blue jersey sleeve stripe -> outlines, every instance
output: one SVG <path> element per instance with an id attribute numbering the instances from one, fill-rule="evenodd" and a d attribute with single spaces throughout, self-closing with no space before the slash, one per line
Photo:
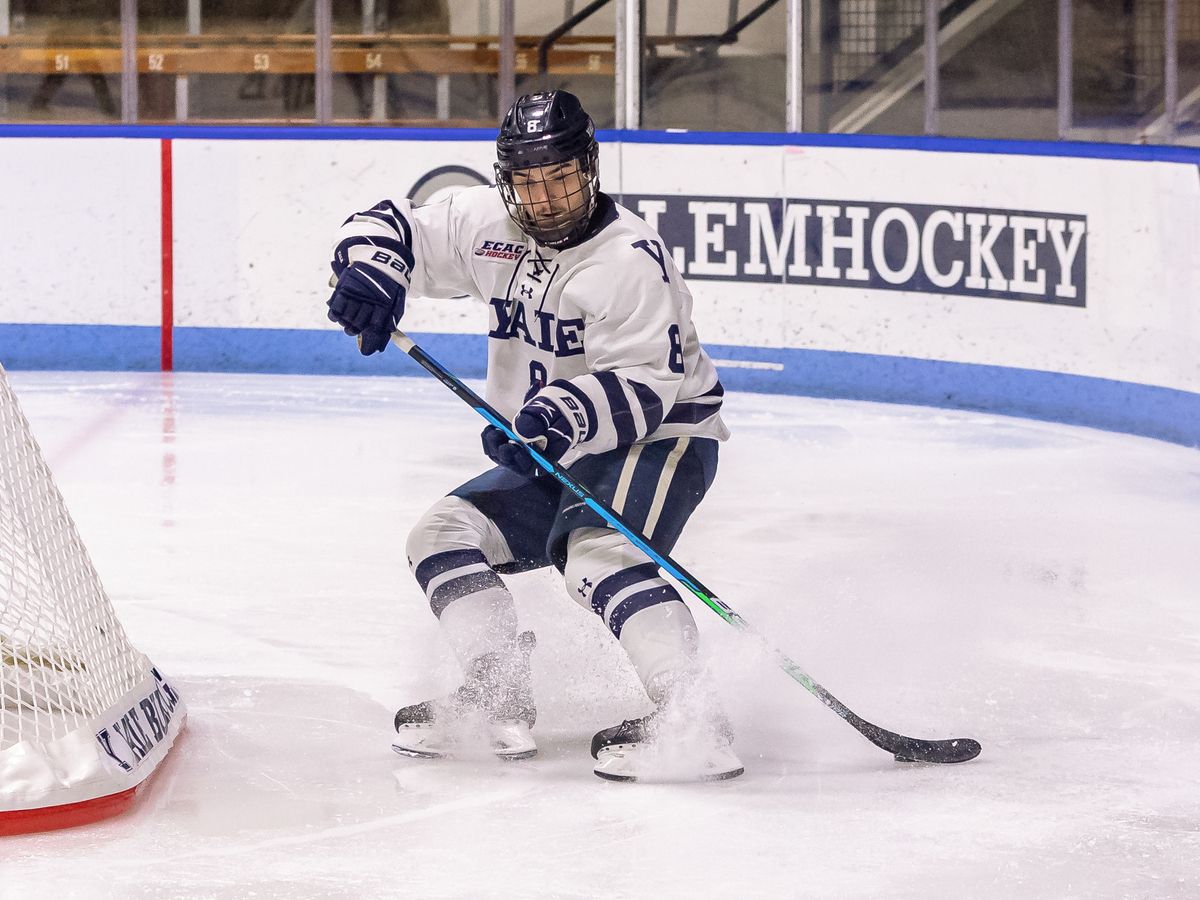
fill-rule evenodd
<path id="1" fill-rule="evenodd" d="M 684 402 L 675 405 L 663 420 L 663 424 L 698 424 L 710 418 L 721 410 L 721 403 L 700 403 Z"/>
<path id="2" fill-rule="evenodd" d="M 613 422 L 617 436 L 617 446 L 626 446 L 636 441 L 639 435 L 630 404 L 619 377 L 610 372 L 602 371 L 591 374 L 593 378 L 601 385 L 608 400 Z"/>
<path id="3" fill-rule="evenodd" d="M 663 419 L 663 406 L 661 398 L 648 386 L 632 379 L 625 379 L 633 391 L 642 409 L 646 424 L 646 435 L 652 434 L 659 426 Z"/>

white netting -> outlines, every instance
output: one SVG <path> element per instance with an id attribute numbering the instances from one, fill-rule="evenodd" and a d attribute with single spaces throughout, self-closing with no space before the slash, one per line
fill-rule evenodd
<path id="1" fill-rule="evenodd" d="M 149 661 L 128 643 L 1 366 L 0 366 L 0 752 L 22 741 L 41 746 L 89 725 L 147 678 L 151 671 Z"/>

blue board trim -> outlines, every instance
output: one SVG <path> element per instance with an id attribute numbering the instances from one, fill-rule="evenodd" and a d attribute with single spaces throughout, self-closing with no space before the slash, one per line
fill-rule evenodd
<path id="1" fill-rule="evenodd" d="M 760 146 L 799 146 L 843 148 L 906 150 L 1003 155 L 1038 156 L 1165 162 L 1200 165 L 1200 148 L 1159 145 L 1143 145 L 1074 141 L 1034 141 L 924 136 L 878 135 L 867 134 L 779 133 L 659 132 L 622 130 L 599 133 L 600 138 L 628 143 Z"/>
<path id="2" fill-rule="evenodd" d="M 33 370 L 131 371 L 157 371 L 161 365 L 161 328 L 157 326 L 123 326 L 67 324 L 0 324 L 0 362 L 5 368 Z"/>
<path id="3" fill-rule="evenodd" d="M 212 328 L 178 327 L 174 329 L 174 362 L 176 371 L 252 372 L 276 374 L 420 375 L 425 371 L 406 354 L 394 348 L 368 358 L 358 353 L 353 340 L 339 330 Z M 414 336 L 427 351 L 462 378 L 483 378 L 486 373 L 487 354 L 486 337 L 481 335 L 427 333 Z"/>
<path id="4" fill-rule="evenodd" d="M 1151 437 L 1200 448 L 1200 393 L 1100 378 L 1009 367 L 834 351 L 705 345 L 714 359 L 782 365 L 782 370 L 719 367 L 722 382 L 728 389 L 907 404 L 997 413 Z"/>
<path id="5" fill-rule="evenodd" d="M 1142 145 L 1073 141 L 1031 141 L 925 136 L 808 133 L 600 130 L 597 137 L 603 142 L 728 146 L 798 146 L 919 151 L 1143 161 L 1200 165 L 1200 148 L 1160 145 Z M 372 140 L 395 141 L 494 141 L 496 129 L 457 129 L 302 126 L 94 125 L 0 124 L 0 137 L 243 140 Z"/>
<path id="6" fill-rule="evenodd" d="M 162 139 L 241 140 L 379 140 L 402 141 L 495 141 L 497 129 L 468 129 L 390 128 L 309 126 L 216 126 L 194 125 L 64 125 L 42 124 L 2 124 L 0 128 L 0 137 Z"/>
<path id="7" fill-rule="evenodd" d="M 718 361 L 722 381 L 726 389 L 919 405 L 997 413 L 1135 434 L 1200 448 L 1200 393 L 1091 377 L 1006 367 L 810 349 L 780 349 L 727 345 L 705 345 L 711 356 Z M 250 329 L 175 327 L 175 369 L 183 371 L 361 375 L 422 375 L 424 370 L 396 347 L 367 359 L 358 354 L 351 340 L 338 330 Z M 121 370 L 158 370 L 160 340 L 158 327 L 82 325 L 0 325 L 0 362 L 12 369 Z M 472 334 L 413 334 L 420 345 L 460 378 L 482 378 L 486 372 L 487 338 Z M 758 363 L 757 369 L 736 364 Z"/>

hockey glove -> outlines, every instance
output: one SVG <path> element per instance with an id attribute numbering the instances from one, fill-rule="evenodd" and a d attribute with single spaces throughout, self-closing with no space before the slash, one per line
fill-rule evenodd
<path id="1" fill-rule="evenodd" d="M 555 462 L 562 458 L 568 451 L 587 438 L 589 434 L 589 421 L 578 400 L 567 390 L 553 383 L 540 391 L 519 410 L 513 421 L 513 429 L 524 442 L 537 449 L 548 459 Z"/>
<path id="2" fill-rule="evenodd" d="M 510 440 L 503 430 L 493 425 L 487 425 L 481 436 L 484 453 L 494 462 L 526 478 L 533 478 L 540 474 L 541 470 L 530 455 L 524 445 Z"/>
<path id="3" fill-rule="evenodd" d="M 406 291 L 405 285 L 390 277 L 379 268 L 360 261 L 346 266 L 341 273 L 333 293 L 327 303 L 329 308 L 328 319 L 342 326 L 347 334 L 358 337 L 359 350 L 364 356 L 383 351 L 388 345 L 391 334 L 396 328 L 403 314 Z"/>
<path id="4" fill-rule="evenodd" d="M 519 410 L 513 421 L 513 429 L 526 445 L 534 448 L 546 459 L 556 463 L 571 449 L 588 436 L 588 420 L 578 401 L 566 390 L 552 385 L 539 392 Z M 510 441 L 500 429 L 490 426 L 482 434 L 484 452 L 495 462 L 529 478 L 541 474 L 542 470 L 533 460 L 524 445 Z"/>

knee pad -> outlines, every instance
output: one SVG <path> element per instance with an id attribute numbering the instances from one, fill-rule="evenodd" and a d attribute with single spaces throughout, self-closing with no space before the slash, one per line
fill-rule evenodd
<path id="1" fill-rule="evenodd" d="M 433 556 L 447 551 L 464 550 L 478 550 L 491 566 L 512 562 L 512 556 L 505 539 L 494 523 L 470 502 L 454 496 L 447 496 L 436 502 L 418 521 L 411 530 L 406 543 L 406 552 L 409 565 L 414 571 L 426 560 Z"/>
<path id="2" fill-rule="evenodd" d="M 466 663 L 485 653 L 516 646 L 516 614 L 512 599 L 493 566 L 513 561 L 507 543 L 495 524 L 472 504 L 460 498 L 448 496 L 434 504 L 411 530 L 406 546 L 409 564 L 433 611 L 460 660 Z"/>

